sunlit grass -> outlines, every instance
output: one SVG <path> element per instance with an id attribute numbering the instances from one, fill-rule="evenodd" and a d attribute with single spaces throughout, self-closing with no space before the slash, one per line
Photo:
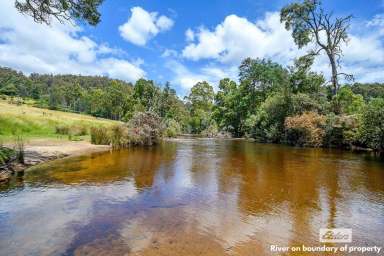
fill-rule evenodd
<path id="1" fill-rule="evenodd" d="M 76 127 L 84 127 L 88 130 L 94 126 L 110 126 L 119 122 L 95 117 L 87 115 L 64 112 L 50 110 L 37 108 L 26 105 L 16 105 L 7 103 L 6 101 L 0 100 L 0 140 L 7 141 L 13 138 L 16 134 L 21 135 L 26 138 L 40 138 L 51 137 L 53 138 L 63 136 L 56 133 L 56 128 L 60 126 Z"/>

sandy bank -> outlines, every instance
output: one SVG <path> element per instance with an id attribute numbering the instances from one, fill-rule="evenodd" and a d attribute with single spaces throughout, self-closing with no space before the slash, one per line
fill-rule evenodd
<path id="1" fill-rule="evenodd" d="M 27 141 L 24 150 L 24 164 L 13 162 L 9 163 L 6 168 L 0 169 L 0 182 L 6 182 L 11 178 L 12 174 L 16 174 L 22 172 L 29 167 L 45 162 L 56 159 L 65 157 L 104 151 L 110 150 L 110 146 L 102 145 L 94 145 L 87 141 L 72 141 L 49 139 L 35 139 L 33 140 Z M 5 145 L 9 147 L 13 147 L 13 145 Z"/>

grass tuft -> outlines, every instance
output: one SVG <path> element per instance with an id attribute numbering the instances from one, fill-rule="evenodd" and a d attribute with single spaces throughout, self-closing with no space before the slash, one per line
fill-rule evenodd
<path id="1" fill-rule="evenodd" d="M 109 145 L 111 140 L 110 139 L 108 132 L 108 129 L 105 127 L 91 127 L 90 131 L 91 139 L 91 143 L 97 145 Z"/>

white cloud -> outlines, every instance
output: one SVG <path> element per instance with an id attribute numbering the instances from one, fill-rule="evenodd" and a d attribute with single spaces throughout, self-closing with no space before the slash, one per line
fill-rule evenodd
<path id="1" fill-rule="evenodd" d="M 132 14 L 128 21 L 119 27 L 120 35 L 126 40 L 132 43 L 140 46 L 144 46 L 148 41 L 159 33 L 165 31 L 169 30 L 174 24 L 173 20 L 163 15 L 159 17 L 156 12 L 148 12 L 140 7 L 132 7 L 131 10 Z"/>
<path id="2" fill-rule="evenodd" d="M 190 71 L 183 65 L 177 61 L 171 60 L 166 63 L 166 65 L 174 74 L 174 78 L 172 82 L 181 86 L 182 88 L 187 89 L 191 88 L 195 84 L 200 81 L 203 81 L 207 79 L 207 77 L 201 74 L 197 74 Z"/>
<path id="3" fill-rule="evenodd" d="M 361 63 L 359 64 L 365 63 L 365 65 L 373 65 L 384 64 L 384 47 L 382 40 L 376 35 L 368 35 L 364 37 L 360 37 L 352 35 L 351 34 L 349 43 L 344 48 L 344 61 L 346 64 Z"/>
<path id="4" fill-rule="evenodd" d="M 221 67 L 211 65 L 205 66 L 201 68 L 196 72 L 190 70 L 186 66 L 179 62 L 174 60 L 170 60 L 166 62 L 167 68 L 173 72 L 174 77 L 172 81 L 173 85 L 174 84 L 180 85 L 183 89 L 187 90 L 199 82 L 205 81 L 209 83 L 216 91 L 219 81 L 222 79 L 228 77 L 236 81 L 237 71 L 237 67 L 235 66 L 231 67 L 227 67 L 224 69 Z"/>
<path id="5" fill-rule="evenodd" d="M 253 23 L 244 18 L 234 15 L 227 16 L 224 21 L 220 24 L 212 31 L 205 28 L 201 28 L 196 33 L 197 42 L 188 44 L 184 49 L 182 53 L 185 58 L 193 60 L 206 59 L 213 59 L 225 63 L 238 63 L 243 59 L 247 57 L 270 57 L 278 60 L 285 61 L 292 57 L 292 52 L 297 52 L 297 48 L 291 38 L 290 33 L 281 26 L 278 13 L 267 13 L 265 19 Z"/>
<path id="6" fill-rule="evenodd" d="M 384 27 L 384 14 L 378 14 L 374 16 L 374 18 L 367 23 L 369 27 L 370 26 L 379 26 Z"/>
<path id="7" fill-rule="evenodd" d="M 284 26 L 280 22 L 279 15 L 276 11 L 275 13 L 267 13 L 262 19 L 252 22 L 245 18 L 234 15 L 227 16 L 224 21 L 211 30 L 203 27 L 194 31 L 189 29 L 185 32 L 188 44 L 182 51 L 182 56 L 187 59 L 197 61 L 205 59 L 213 63 L 219 63 L 227 67 L 238 66 L 243 59 L 247 57 L 258 58 L 269 58 L 283 65 L 290 65 L 294 58 L 304 54 L 306 49 L 299 50 L 292 39 L 291 32 L 285 30 Z M 358 81 L 384 81 L 384 72 L 378 72 L 379 67 L 384 65 L 384 47 L 383 43 L 384 29 L 384 15 L 376 15 L 372 20 L 363 24 L 353 24 L 353 26 L 366 27 L 364 34 L 351 34 L 349 43 L 343 46 L 344 52 L 342 71 L 353 73 Z M 327 76 L 329 76 L 330 70 L 326 56 L 319 56 L 315 62 L 314 69 L 319 72 L 323 72 Z M 194 39 L 188 41 L 189 35 L 193 35 Z"/>
<path id="8" fill-rule="evenodd" d="M 160 31 L 165 31 L 171 29 L 174 24 L 173 20 L 165 16 L 161 16 L 157 19 L 156 24 Z"/>
<path id="9" fill-rule="evenodd" d="M 185 33 L 185 35 L 187 42 L 191 42 L 194 41 L 195 35 L 192 29 L 188 28 Z"/>
<path id="10" fill-rule="evenodd" d="M 108 58 L 110 59 L 104 59 L 100 61 L 100 74 L 104 73 L 111 77 L 117 78 L 128 81 L 132 81 L 132 82 L 137 80 L 140 78 L 144 77 L 145 74 L 143 70 L 138 67 L 139 66 L 133 64 L 126 61 L 113 58 Z"/>
<path id="11" fill-rule="evenodd" d="M 170 49 L 165 49 L 162 54 L 161 57 L 165 58 L 170 57 L 178 57 L 178 52 L 176 50 Z"/>
<path id="12" fill-rule="evenodd" d="M 20 14 L 14 8 L 12 1 L 1 1 L 0 6 L 0 16 L 5 18 L 0 20 L 0 65 L 17 69 L 27 73 L 35 72 L 44 73 L 66 73 L 90 75 L 106 75 L 115 78 L 132 81 L 144 76 L 145 72 L 136 64 L 124 59 L 117 58 L 116 55 L 121 55 L 122 50 L 111 48 L 105 43 L 99 44 L 85 36 L 79 36 L 81 31 L 79 27 L 69 24 L 62 24 L 55 22 L 50 26 L 35 23 L 31 18 Z"/>

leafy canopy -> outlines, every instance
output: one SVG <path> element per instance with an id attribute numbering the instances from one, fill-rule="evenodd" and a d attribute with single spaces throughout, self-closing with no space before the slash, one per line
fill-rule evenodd
<path id="1" fill-rule="evenodd" d="M 48 25 L 51 23 L 52 18 L 56 18 L 58 21 L 62 22 L 73 19 L 85 21 L 89 24 L 95 26 L 100 22 L 100 14 L 98 10 L 99 5 L 104 1 L 102 0 L 15 0 L 15 6 L 18 11 L 22 13 L 33 17 L 34 21 L 38 23 L 44 23 Z"/>

